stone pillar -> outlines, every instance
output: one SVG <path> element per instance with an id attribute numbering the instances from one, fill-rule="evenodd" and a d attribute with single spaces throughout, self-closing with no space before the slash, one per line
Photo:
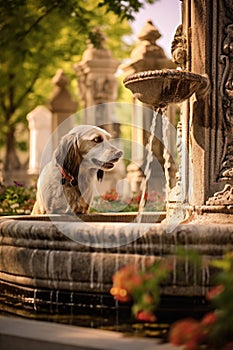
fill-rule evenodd
<path id="1" fill-rule="evenodd" d="M 115 74 L 120 62 L 113 58 L 111 51 L 106 48 L 105 41 L 106 41 L 102 33 L 97 29 L 97 33 L 100 39 L 100 44 L 96 48 L 92 43 L 83 54 L 82 61 L 74 66 L 74 68 L 77 74 L 79 89 L 84 108 L 84 117 L 85 123 L 100 126 L 104 125 L 108 131 L 112 132 L 112 123 L 116 122 L 115 119 L 113 107 L 107 103 L 116 101 L 117 97 L 118 83 Z"/>
<path id="2" fill-rule="evenodd" d="M 233 137 L 232 129 L 233 121 L 233 83 L 233 10 L 231 1 L 215 0 L 211 1 L 205 0 L 182 0 L 182 21 L 183 27 L 179 28 L 180 35 L 173 48 L 175 53 L 186 52 L 183 56 L 183 68 L 202 75 L 207 74 L 210 81 L 210 92 L 207 98 L 197 94 L 192 96 L 184 105 L 182 133 L 186 133 L 186 137 L 189 152 L 190 166 L 186 163 L 186 177 L 188 177 L 188 185 L 192 190 L 192 194 L 188 195 L 188 200 L 193 212 L 199 215 L 198 217 L 213 217 L 215 221 L 233 222 L 233 208 Z"/>
<path id="3" fill-rule="evenodd" d="M 106 39 L 98 28 L 95 34 L 98 38 L 99 44 L 96 48 L 94 44 L 90 44 L 86 51 L 83 54 L 82 61 L 74 66 L 77 76 L 80 94 L 84 107 L 84 123 L 102 127 L 109 132 L 116 140 L 115 143 L 117 147 L 121 148 L 120 142 L 117 139 L 120 138 L 120 126 L 119 122 L 116 118 L 114 111 L 114 105 L 110 102 L 115 102 L 117 98 L 118 84 L 115 74 L 120 63 L 112 55 L 111 51 L 106 48 Z M 125 173 L 125 167 L 123 161 L 120 161 L 111 173 L 106 172 L 102 183 L 98 185 L 98 191 L 101 193 L 116 187 L 116 182 L 124 177 Z"/>
<path id="4" fill-rule="evenodd" d="M 70 116 L 75 113 L 77 109 L 77 102 L 73 100 L 69 91 L 67 87 L 69 83 L 69 79 L 67 77 L 64 73 L 62 69 L 58 69 L 56 73 L 52 80 L 55 87 L 52 93 L 52 97 L 48 103 L 47 106 L 52 113 L 52 131 L 54 134 L 54 147 L 56 146 L 61 137 L 65 134 L 71 129 L 72 129 L 74 125 L 74 120 Z"/>
<path id="5" fill-rule="evenodd" d="M 155 42 L 162 36 L 154 25 L 151 20 L 148 20 L 140 31 L 138 35 L 139 42 L 131 54 L 130 58 L 130 62 L 121 66 L 126 76 L 143 71 L 153 70 L 167 68 L 175 68 L 176 66 L 171 60 L 167 58 L 163 49 Z M 141 102 L 134 98 L 133 103 L 132 123 L 133 127 L 132 134 L 132 161 L 128 168 L 128 176 L 132 185 L 132 190 L 138 192 L 140 191 L 140 187 L 141 181 L 144 175 L 142 170 L 145 166 L 145 152 L 138 152 L 138 144 L 143 145 L 145 149 L 149 135 L 150 127 L 152 120 L 153 112 L 150 106 L 142 104 Z M 153 187 L 155 190 L 160 189 L 164 186 L 161 182 L 161 168 L 164 162 L 163 157 L 163 144 L 156 138 L 153 143 L 153 152 L 158 162 L 158 165 L 153 166 L 151 178 L 154 182 Z M 170 122 L 174 124 L 176 113 L 176 107 L 172 105 L 168 107 L 167 116 Z M 171 181 L 169 182 L 172 188 L 175 184 L 175 173 L 174 164 L 171 160 L 170 177 Z M 158 131 L 159 125 L 157 131 L 162 139 L 162 129 L 160 124 L 160 131 Z M 174 140 L 169 141 L 174 142 Z"/>
<path id="6" fill-rule="evenodd" d="M 42 106 L 38 106 L 26 116 L 29 124 L 30 136 L 30 145 L 29 162 L 29 166 L 28 173 L 32 175 L 38 175 L 40 170 L 42 153 L 48 141 L 51 134 L 52 119 L 52 115 L 50 111 L 46 107 Z M 48 160 L 51 156 L 51 152 L 48 151 Z"/>

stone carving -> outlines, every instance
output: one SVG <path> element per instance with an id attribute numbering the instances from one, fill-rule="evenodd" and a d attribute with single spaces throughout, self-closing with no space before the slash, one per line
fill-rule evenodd
<path id="1" fill-rule="evenodd" d="M 52 113 L 62 114 L 65 113 L 65 116 L 61 116 L 59 121 L 58 122 L 54 127 L 55 128 L 56 127 L 62 122 L 71 114 L 75 112 L 77 108 L 77 102 L 73 100 L 68 87 L 69 83 L 69 79 L 68 78 L 65 74 L 62 69 L 58 69 L 55 75 L 52 79 L 52 83 L 55 85 L 54 90 L 53 90 L 51 98 L 47 104 L 47 106 Z"/>
<path id="2" fill-rule="evenodd" d="M 177 153 L 179 161 L 179 168 L 177 169 L 176 176 L 176 184 L 175 186 L 170 193 L 169 200 L 174 202 L 181 201 L 182 201 L 183 198 L 182 181 L 181 175 L 182 171 L 182 123 L 180 120 L 177 125 L 177 139 L 176 141 Z"/>
<path id="3" fill-rule="evenodd" d="M 233 0 L 225 0 L 224 2 L 227 10 L 226 13 L 227 16 L 231 18 L 232 16 L 233 18 Z"/>
<path id="4" fill-rule="evenodd" d="M 222 105 L 224 113 L 225 119 L 225 134 L 224 136 L 226 141 L 225 154 L 221 165 L 219 179 L 233 179 L 233 24 L 231 24 L 226 27 L 226 36 L 223 42 L 223 55 L 221 55 L 221 63 L 225 65 L 223 75 L 223 77 L 220 88 L 220 92 L 222 96 Z"/>
<path id="5" fill-rule="evenodd" d="M 183 33 L 183 28 L 182 24 L 177 27 L 172 44 L 171 49 L 173 60 L 177 65 L 179 67 L 182 69 L 184 69 L 186 68 L 187 56 L 187 44 L 185 35 Z"/>
<path id="6" fill-rule="evenodd" d="M 78 106 L 77 102 L 73 99 L 71 94 L 69 90 L 69 80 L 68 78 L 62 69 L 58 69 L 55 75 L 52 79 L 52 83 L 54 84 L 54 89 L 52 93 L 51 99 L 47 102 L 47 108 L 51 111 L 52 115 L 52 122 L 53 142 L 52 140 L 53 146 L 53 150 L 56 147 L 61 137 L 69 131 L 74 125 L 74 119 L 69 117 L 76 112 Z"/>
<path id="7" fill-rule="evenodd" d="M 98 41 L 98 45 L 96 47 L 96 40 L 94 44 L 90 43 L 88 48 L 83 54 L 82 61 L 74 66 L 74 68 L 77 74 L 78 78 L 79 89 L 81 98 L 84 103 L 85 108 L 96 105 L 115 101 L 117 97 L 117 91 L 118 85 L 115 73 L 118 67 L 120 62 L 114 59 L 110 50 L 106 48 L 106 40 L 104 36 L 99 32 L 97 37 Z"/>
<path id="8" fill-rule="evenodd" d="M 157 69 L 172 68 L 176 68 L 175 64 L 166 56 L 163 49 L 155 42 L 162 36 L 158 30 L 151 20 L 148 20 L 142 28 L 138 35 L 139 42 L 136 46 L 131 53 L 130 58 L 130 62 L 125 64 L 121 64 L 121 69 L 127 74 L 133 74 L 139 72 Z"/>
<path id="9" fill-rule="evenodd" d="M 222 205 L 224 206 L 233 204 L 233 189 L 232 185 L 233 177 L 233 24 L 228 24 L 225 29 L 225 37 L 223 41 L 222 50 L 223 53 L 220 57 L 220 63 L 224 65 L 221 84 L 220 85 L 220 92 L 222 99 L 222 108 L 224 116 L 224 120 L 223 124 L 224 132 L 223 136 L 225 141 L 224 145 L 222 161 L 220 167 L 220 171 L 218 177 L 218 181 L 226 180 L 228 182 L 225 186 L 222 191 L 216 192 L 213 197 L 209 198 L 206 204 L 209 205 Z"/>
<path id="10" fill-rule="evenodd" d="M 226 184 L 223 190 L 215 193 L 213 197 L 209 198 L 209 199 L 206 204 L 209 205 L 233 205 L 233 189 L 232 185 L 228 184 Z"/>

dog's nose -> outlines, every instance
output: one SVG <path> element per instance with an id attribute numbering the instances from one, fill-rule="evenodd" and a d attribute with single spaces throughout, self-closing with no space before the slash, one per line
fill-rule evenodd
<path id="1" fill-rule="evenodd" d="M 123 154 L 123 151 L 119 150 L 116 154 L 116 156 L 117 158 L 121 158 Z"/>

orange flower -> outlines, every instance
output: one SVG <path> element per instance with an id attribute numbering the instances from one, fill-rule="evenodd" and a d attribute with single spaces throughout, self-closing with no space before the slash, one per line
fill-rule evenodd
<path id="1" fill-rule="evenodd" d="M 120 288 L 112 287 L 110 290 L 110 294 L 112 294 L 116 300 L 117 300 L 121 302 L 127 302 L 131 300 L 131 298 L 127 291 L 127 290 Z"/>
<path id="2" fill-rule="evenodd" d="M 143 282 L 143 278 L 139 271 L 138 270 L 136 265 L 135 266 L 134 264 L 123 267 L 113 275 L 113 287 L 110 292 L 114 297 L 115 298 L 120 301 L 127 301 L 131 299 L 130 296 L 133 290 L 137 287 L 141 286 L 142 282 Z"/>
<path id="3" fill-rule="evenodd" d="M 148 311 L 139 311 L 136 316 L 136 317 L 139 321 L 148 322 L 155 322 L 156 320 L 156 316 L 150 312 Z"/>

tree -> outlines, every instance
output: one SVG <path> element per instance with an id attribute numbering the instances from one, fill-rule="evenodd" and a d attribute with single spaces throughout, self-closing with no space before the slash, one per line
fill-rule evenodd
<path id="1" fill-rule="evenodd" d="M 124 58 L 124 51 L 127 52 L 127 45 L 122 43 L 121 36 L 130 33 L 130 29 L 127 19 L 132 19 L 132 11 L 138 11 L 143 4 L 138 0 L 132 0 L 122 1 L 114 0 L 98 2 L 94 0 L 89 1 L 71 0 L 0 0 L 0 48 L 1 52 L 0 71 L 1 76 L 0 97 L 0 126 L 1 130 L 0 143 L 6 147 L 6 153 L 4 165 L 5 170 L 14 170 L 21 166 L 17 155 L 15 134 L 16 126 L 20 123 L 25 123 L 25 115 L 38 104 L 42 104 L 46 101 L 50 88 L 50 81 L 55 69 L 69 65 L 70 72 L 72 76 L 71 68 L 73 62 L 79 62 L 81 53 L 86 49 L 86 41 L 88 37 L 93 43 L 97 44 L 93 29 L 98 25 L 107 33 L 111 33 L 110 48 L 115 39 L 120 43 L 121 54 Z M 147 0 L 148 3 L 155 0 Z M 114 51 L 117 45 L 113 45 Z"/>

